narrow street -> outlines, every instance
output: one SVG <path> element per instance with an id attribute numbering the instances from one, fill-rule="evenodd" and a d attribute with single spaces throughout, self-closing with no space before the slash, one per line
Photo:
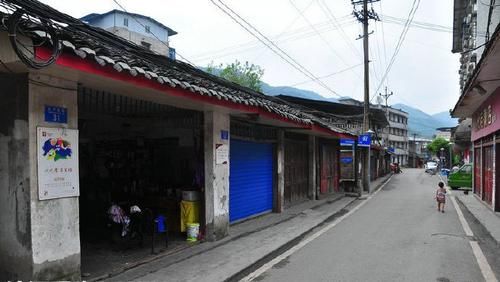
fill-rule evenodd
<path id="1" fill-rule="evenodd" d="M 337 225 L 278 263 L 255 279 L 255 281 L 485 281 L 482 274 L 453 204 L 448 198 L 444 213 L 438 213 L 434 198 L 434 192 L 440 177 L 427 174 L 421 169 L 406 169 L 403 174 L 397 175 L 374 197 L 358 210 Z"/>

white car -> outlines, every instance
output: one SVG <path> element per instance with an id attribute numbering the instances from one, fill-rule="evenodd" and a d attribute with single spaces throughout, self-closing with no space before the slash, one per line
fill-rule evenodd
<path id="1" fill-rule="evenodd" d="M 434 173 L 438 170 L 437 169 L 438 166 L 436 162 L 430 161 L 425 164 L 425 172 L 430 172 Z"/>

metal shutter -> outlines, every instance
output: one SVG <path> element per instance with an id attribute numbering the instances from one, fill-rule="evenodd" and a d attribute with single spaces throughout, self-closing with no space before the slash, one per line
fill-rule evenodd
<path id="1" fill-rule="evenodd" d="M 273 167 L 273 145 L 268 143 L 259 143 L 232 139 L 230 145 L 230 176 L 229 181 L 230 185 L 229 192 L 229 212 L 230 222 L 243 219 L 261 213 L 272 210 L 273 206 L 273 176 L 274 172 Z"/>

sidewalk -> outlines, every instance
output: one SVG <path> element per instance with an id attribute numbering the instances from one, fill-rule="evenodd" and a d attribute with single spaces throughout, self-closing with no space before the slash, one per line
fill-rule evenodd
<path id="1" fill-rule="evenodd" d="M 483 203 L 470 191 L 468 195 L 463 194 L 458 191 L 454 191 L 453 194 L 460 203 L 463 204 L 466 208 L 474 217 L 488 232 L 495 241 L 497 245 L 500 245 L 500 216 L 489 208 Z"/>
<path id="2" fill-rule="evenodd" d="M 230 227 L 230 235 L 222 240 L 215 242 L 207 242 L 195 245 L 181 252 L 158 258 L 133 268 L 116 273 L 112 277 L 102 278 L 111 281 L 129 281 L 133 280 L 150 281 L 154 280 L 185 281 L 225 281 L 261 261 L 271 254 L 294 244 L 314 228 L 345 213 L 347 206 L 358 199 L 339 194 L 322 200 L 304 202 L 286 210 L 282 214 L 272 213 L 234 225 Z M 375 191 L 391 176 L 390 174 L 371 182 L 371 191 Z"/>

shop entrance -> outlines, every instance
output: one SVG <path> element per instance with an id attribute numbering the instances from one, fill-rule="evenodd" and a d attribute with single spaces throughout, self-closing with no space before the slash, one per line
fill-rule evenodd
<path id="1" fill-rule="evenodd" d="M 309 167 L 308 162 L 308 147 L 307 136 L 303 135 L 288 133 L 287 131 L 285 138 L 285 165 L 284 188 L 284 198 L 285 206 L 288 207 L 297 203 L 307 200 L 308 194 Z"/>
<path id="2" fill-rule="evenodd" d="M 79 124 L 80 194 L 80 229 L 82 253 L 82 273 L 91 277 L 96 277 L 120 267 L 125 263 L 132 263 L 146 258 L 152 254 L 187 247 L 184 222 L 192 222 L 204 226 L 203 163 L 203 113 L 181 109 L 152 102 L 85 88 L 80 88 L 78 95 Z"/>
<path id="3" fill-rule="evenodd" d="M 320 195 L 324 195 L 330 193 L 339 192 L 339 165 L 338 148 L 335 143 L 326 141 L 322 141 L 320 145 L 320 169 L 321 167 L 320 176 Z"/>

